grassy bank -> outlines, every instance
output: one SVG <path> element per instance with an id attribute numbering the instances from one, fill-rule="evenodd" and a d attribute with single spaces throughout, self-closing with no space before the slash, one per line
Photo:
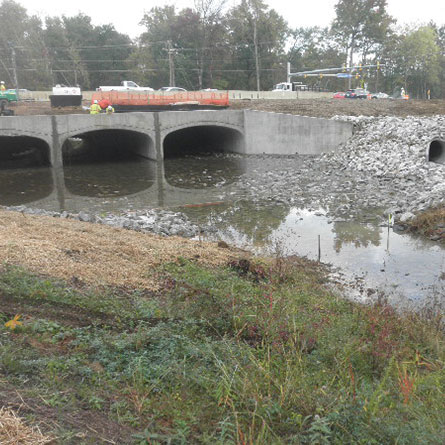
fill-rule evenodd
<path id="1" fill-rule="evenodd" d="M 362 306 L 345 301 L 326 290 L 322 271 L 312 265 L 295 260 L 264 265 L 235 261 L 226 266 L 198 264 L 196 260 L 178 258 L 174 263 L 157 265 L 155 272 L 161 285 L 150 292 L 126 286 L 96 287 L 79 282 L 57 280 L 32 274 L 21 268 L 5 265 L 0 271 L 0 404 L 18 410 L 25 421 L 56 437 L 54 443 L 91 444 L 103 443 L 132 444 L 442 444 L 445 436 L 445 401 L 444 340 L 438 317 L 425 321 L 413 315 L 399 316 L 386 305 Z M 3 325 L 20 313 L 22 325 Z"/>
<path id="2" fill-rule="evenodd" d="M 445 242 L 445 207 L 436 207 L 438 208 L 433 208 L 419 214 L 412 220 L 408 222 L 408 227 L 411 232 L 418 233 L 438 241 Z"/>

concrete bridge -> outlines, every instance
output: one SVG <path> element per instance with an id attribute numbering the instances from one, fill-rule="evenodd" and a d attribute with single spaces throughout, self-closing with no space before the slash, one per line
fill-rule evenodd
<path id="1" fill-rule="evenodd" d="M 192 153 L 196 151 L 234 152 L 244 154 L 270 154 L 281 155 L 304 154 L 318 154 L 336 149 L 352 135 L 352 124 L 338 121 L 276 113 L 271 113 L 248 110 L 230 110 L 208 111 L 195 111 L 151 113 L 147 112 L 128 113 L 109 115 L 93 115 L 21 116 L 0 118 L 0 165 L 12 156 L 17 158 L 26 148 L 37 150 L 46 163 L 56 168 L 62 167 L 65 159 L 76 152 L 76 145 L 80 140 L 86 148 L 95 150 L 99 158 L 109 156 L 110 148 L 123 149 L 160 162 L 164 157 Z"/>

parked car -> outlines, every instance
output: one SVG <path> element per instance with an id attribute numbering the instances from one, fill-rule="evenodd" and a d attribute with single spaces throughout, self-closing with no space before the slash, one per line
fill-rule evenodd
<path id="1" fill-rule="evenodd" d="M 132 81 L 129 81 L 123 80 L 119 86 L 100 86 L 95 90 L 98 91 L 105 91 L 103 92 L 112 91 L 138 91 L 140 92 L 153 91 L 155 90 L 149 87 L 142 87 Z"/>
<path id="2" fill-rule="evenodd" d="M 199 91 L 206 92 L 215 92 L 219 91 L 218 89 L 214 88 L 204 88 L 206 89 L 202 89 Z"/>
<path id="3" fill-rule="evenodd" d="M 187 90 L 183 88 L 177 87 L 162 87 L 158 90 L 160 91 L 173 92 L 186 92 Z"/>
<path id="4" fill-rule="evenodd" d="M 356 99 L 367 99 L 371 97 L 370 93 L 366 90 L 362 88 L 357 88 L 355 89 L 351 89 L 347 90 L 345 94 L 345 98 Z"/>
<path id="5" fill-rule="evenodd" d="M 336 92 L 333 96 L 333 98 L 338 99 L 343 99 L 345 98 L 345 94 L 347 93 L 344 92 Z"/>
<path id="6" fill-rule="evenodd" d="M 389 97 L 389 95 L 385 93 L 379 92 L 380 93 L 375 93 L 371 94 L 371 98 L 374 99 L 388 99 Z"/>

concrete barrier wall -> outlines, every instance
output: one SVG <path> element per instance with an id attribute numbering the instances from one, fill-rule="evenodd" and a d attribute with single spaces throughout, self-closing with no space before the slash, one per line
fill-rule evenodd
<path id="1" fill-rule="evenodd" d="M 309 99 L 332 98 L 333 93 L 329 92 L 295 91 L 291 92 L 282 91 L 282 92 L 263 91 L 259 92 L 255 91 L 229 90 L 229 101 L 246 100 L 282 100 Z M 49 97 L 52 93 L 49 91 L 32 91 L 34 92 L 23 93 L 19 96 L 23 100 L 49 101 Z M 83 100 L 91 101 L 94 91 L 82 91 Z"/>
<path id="2" fill-rule="evenodd" d="M 276 92 L 268 91 L 253 91 L 229 90 L 229 101 L 246 100 L 284 100 L 309 99 L 332 98 L 333 93 L 329 92 L 297 91 L 280 91 Z"/>

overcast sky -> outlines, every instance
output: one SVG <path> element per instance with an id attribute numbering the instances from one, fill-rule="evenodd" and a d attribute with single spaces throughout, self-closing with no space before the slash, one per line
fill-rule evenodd
<path id="1" fill-rule="evenodd" d="M 91 17 L 93 24 L 98 25 L 112 23 L 119 32 L 128 34 L 132 37 L 139 35 L 143 30 L 138 24 L 144 13 L 153 7 L 169 4 L 174 4 L 180 9 L 186 7 L 193 7 L 194 0 L 133 0 L 126 2 L 115 2 L 111 0 L 78 0 L 53 2 L 55 0 L 17 0 L 32 14 L 36 14 L 42 17 L 63 15 L 72 16 L 81 12 Z M 304 26 L 328 26 L 334 17 L 334 6 L 337 0 L 265 0 L 265 3 L 282 15 L 291 27 Z M 399 24 L 406 24 L 423 23 L 433 20 L 439 24 L 445 24 L 445 0 L 388 0 L 388 10 L 391 15 L 396 18 Z M 235 0 L 228 0 L 228 5 L 239 3 Z"/>

